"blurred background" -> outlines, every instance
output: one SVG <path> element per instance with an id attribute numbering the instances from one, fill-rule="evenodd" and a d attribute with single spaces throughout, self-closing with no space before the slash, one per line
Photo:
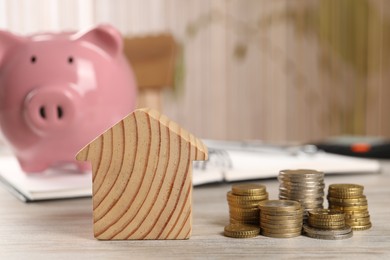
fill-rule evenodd
<path id="1" fill-rule="evenodd" d="M 235 140 L 240 139 L 258 139 L 275 142 L 296 141 L 310 141 L 341 134 L 390 136 L 390 72 L 390 1 L 380 0 L 154 0 L 33 0 L 0 0 L 0 29 L 6 29 L 19 34 L 28 34 L 40 31 L 64 31 L 85 29 L 100 23 L 111 23 L 127 37 L 159 34 L 165 32 L 171 33 L 180 47 L 177 55 L 173 85 L 162 88 L 143 89 L 140 94 L 140 106 L 148 105 L 158 109 L 198 136 L 204 138 Z"/>

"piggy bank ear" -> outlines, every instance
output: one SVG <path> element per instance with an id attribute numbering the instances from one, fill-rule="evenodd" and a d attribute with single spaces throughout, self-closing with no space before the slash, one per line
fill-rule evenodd
<path id="1" fill-rule="evenodd" d="M 122 52 L 123 48 L 123 40 L 121 34 L 113 27 L 109 25 L 101 25 L 86 32 L 81 33 L 76 35 L 75 37 L 77 41 L 85 41 L 97 46 L 106 52 L 113 57 L 117 55 Z"/>
<path id="2" fill-rule="evenodd" d="M 7 31 L 0 30 L 0 66 L 7 52 L 8 51 L 13 47 L 24 41 L 24 38 L 13 34 Z"/>

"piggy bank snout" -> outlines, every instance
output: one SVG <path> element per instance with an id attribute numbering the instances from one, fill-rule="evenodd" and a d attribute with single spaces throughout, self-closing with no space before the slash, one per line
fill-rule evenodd
<path id="1" fill-rule="evenodd" d="M 24 106 L 24 112 L 27 125 L 37 134 L 41 136 L 49 134 L 53 132 L 58 132 L 64 130 L 69 126 L 70 126 L 75 119 L 76 107 L 76 95 L 69 87 L 59 86 L 55 86 L 53 87 L 44 87 L 35 89 L 28 93 L 25 99 Z"/>

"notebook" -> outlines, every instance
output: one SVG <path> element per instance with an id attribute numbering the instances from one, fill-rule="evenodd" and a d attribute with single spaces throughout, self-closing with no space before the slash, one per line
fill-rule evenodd
<path id="1" fill-rule="evenodd" d="M 281 169 L 296 169 L 303 168 L 320 170 L 328 174 L 347 173 L 351 174 L 368 173 L 377 173 L 381 170 L 378 160 L 356 158 L 331 154 L 316 150 L 313 146 L 278 146 L 255 142 L 226 142 L 210 140 L 203 140 L 209 150 L 209 161 L 193 162 L 193 182 L 194 186 L 211 183 L 240 181 L 276 177 Z M 16 159 L 11 155 L 0 155 L 0 180 L 6 188 L 21 200 L 25 202 L 58 199 L 64 199 L 84 197 L 90 197 L 92 193 L 92 172 L 81 173 L 71 168 L 53 169 L 37 174 L 25 174 L 21 169 Z"/>

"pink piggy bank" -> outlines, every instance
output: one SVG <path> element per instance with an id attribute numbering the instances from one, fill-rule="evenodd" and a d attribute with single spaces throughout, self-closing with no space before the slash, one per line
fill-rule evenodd
<path id="1" fill-rule="evenodd" d="M 80 171 L 85 171 L 89 167 L 74 160 L 75 154 L 90 141 L 135 109 L 136 88 L 135 77 L 123 53 L 123 41 L 121 35 L 112 26 L 102 25 L 85 32 L 76 33 L 38 34 L 27 37 L 17 36 L 5 31 L 0 31 L 0 126 L 7 141 L 13 150 L 24 172 L 40 172 L 50 167 L 54 167 L 66 163 L 74 163 Z M 110 145 L 109 139 L 102 145 Z"/>

